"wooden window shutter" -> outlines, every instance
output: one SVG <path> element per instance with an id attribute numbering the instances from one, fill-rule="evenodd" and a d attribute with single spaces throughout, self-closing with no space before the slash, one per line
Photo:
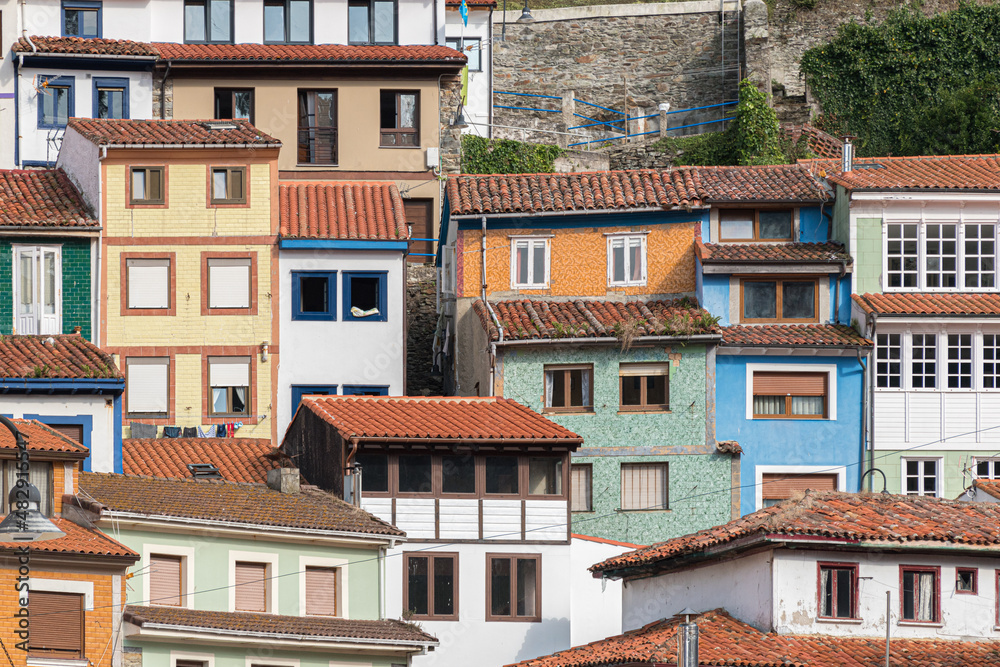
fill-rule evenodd
<path id="1" fill-rule="evenodd" d="M 83 438 L 83 426 L 79 424 L 50 424 L 49 427 L 64 436 L 82 444 Z"/>
<path id="2" fill-rule="evenodd" d="M 306 599 L 306 615 L 337 616 L 337 568 L 319 567 L 307 567 L 305 571 Z"/>
<path id="3" fill-rule="evenodd" d="M 29 593 L 30 617 L 30 628 L 29 651 L 32 655 L 76 659 L 84 657 L 84 596 L 80 594 L 33 591 Z"/>
<path id="4" fill-rule="evenodd" d="M 266 612 L 266 591 L 267 563 L 237 562 L 235 566 L 235 609 L 239 611 Z"/>
<path id="5" fill-rule="evenodd" d="M 827 373 L 767 372 L 753 372 L 753 394 L 767 396 L 826 396 Z"/>
<path id="6" fill-rule="evenodd" d="M 791 473 L 763 474 L 762 498 L 769 500 L 782 500 L 790 498 L 797 491 L 802 491 L 809 489 L 820 491 L 836 491 L 838 475 L 834 474 L 811 474 L 803 475 Z"/>
<path id="7" fill-rule="evenodd" d="M 181 606 L 182 580 L 182 558 L 178 556 L 172 556 L 151 554 L 150 559 L 150 603 L 157 605 Z"/>

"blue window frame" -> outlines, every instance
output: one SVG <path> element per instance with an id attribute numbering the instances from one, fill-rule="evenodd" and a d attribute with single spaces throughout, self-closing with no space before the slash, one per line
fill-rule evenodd
<path id="1" fill-rule="evenodd" d="M 387 396 L 389 391 L 389 386 L 352 385 L 344 385 L 342 389 L 343 395 L 370 396 Z"/>
<path id="2" fill-rule="evenodd" d="M 95 78 L 93 80 L 93 118 L 120 119 L 129 119 L 129 80 L 125 78 Z"/>
<path id="3" fill-rule="evenodd" d="M 292 320 L 323 321 L 333 321 L 337 320 L 336 313 L 337 291 L 336 271 L 292 271 Z"/>
<path id="4" fill-rule="evenodd" d="M 304 396 L 315 395 L 337 395 L 337 385 L 291 385 L 292 399 L 292 415 L 294 416 Z"/>
<path id="5" fill-rule="evenodd" d="M 62 4 L 62 35 L 66 37 L 97 38 L 102 37 L 102 2 L 90 0 L 65 0 Z"/>
<path id="6" fill-rule="evenodd" d="M 75 79 L 71 76 L 42 76 L 38 77 L 38 92 L 37 96 L 38 116 L 38 128 L 47 129 L 66 127 L 69 118 L 75 115 L 75 101 L 74 97 Z"/>
<path id="7" fill-rule="evenodd" d="M 361 271 L 359 272 L 343 272 L 343 321 L 374 321 L 383 322 L 387 320 L 387 272 Z"/>

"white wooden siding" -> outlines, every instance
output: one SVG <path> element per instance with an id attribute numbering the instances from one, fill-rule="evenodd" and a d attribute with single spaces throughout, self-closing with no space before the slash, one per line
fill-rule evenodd
<path id="1" fill-rule="evenodd" d="M 406 532 L 408 538 L 415 539 L 435 539 L 435 502 L 433 498 L 428 499 L 420 498 L 396 498 L 396 526 Z"/>
<path id="2" fill-rule="evenodd" d="M 563 500 L 527 500 L 525 510 L 525 539 L 529 541 L 538 540 L 552 540 L 565 539 L 567 534 L 567 502 Z"/>
<path id="3" fill-rule="evenodd" d="M 462 540 L 479 538 L 479 499 L 441 499 L 439 504 L 440 524 L 440 539 L 444 540 L 453 539 Z"/>
<path id="4" fill-rule="evenodd" d="M 942 404 L 941 394 L 937 392 L 909 392 L 907 419 L 909 442 L 926 443 L 937 441 L 942 438 L 942 420 L 941 416 Z"/>
<path id="5" fill-rule="evenodd" d="M 1000 448 L 1000 391 L 896 391 L 876 390 L 875 395 L 875 430 L 876 446 L 880 449 L 898 449 L 928 444 L 936 449 Z"/>
<path id="6" fill-rule="evenodd" d="M 875 436 L 878 447 L 883 448 L 890 445 L 902 446 L 907 442 L 906 431 L 906 396 L 904 392 L 877 391 L 875 395 Z"/>
<path id="7" fill-rule="evenodd" d="M 969 433 L 976 431 L 977 413 L 977 393 L 943 393 L 943 413 L 945 421 L 944 437 L 962 436 L 962 441 L 976 441 L 976 433 Z"/>
<path id="8" fill-rule="evenodd" d="M 980 396 L 980 428 L 984 429 L 980 434 L 980 442 L 988 446 L 997 447 L 1000 443 L 1000 428 L 996 428 L 1000 423 L 1000 393 L 991 392 L 989 393 L 984 392 Z"/>
<path id="9" fill-rule="evenodd" d="M 521 531 L 521 500 L 483 500 L 483 535 L 484 539 L 509 540 L 515 540 L 520 539 Z"/>
<path id="10" fill-rule="evenodd" d="M 392 510 L 392 498 L 367 498 L 362 501 L 362 508 L 379 518 L 390 523 L 393 523 Z"/>

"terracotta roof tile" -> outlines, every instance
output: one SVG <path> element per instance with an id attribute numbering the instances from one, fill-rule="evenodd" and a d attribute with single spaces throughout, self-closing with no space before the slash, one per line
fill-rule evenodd
<path id="1" fill-rule="evenodd" d="M 659 564 L 665 566 L 681 556 L 696 554 L 712 547 L 715 555 L 724 552 L 719 547 L 739 540 L 744 546 L 753 537 L 804 535 L 851 541 L 886 544 L 898 548 L 908 542 L 939 543 L 985 548 L 995 551 L 1000 545 L 1000 504 L 962 502 L 931 497 L 806 491 L 804 497 L 790 499 L 724 524 L 608 559 L 591 567 L 591 571 L 628 573 L 629 568 Z"/>
<path id="2" fill-rule="evenodd" d="M 312 616 L 290 616 L 260 613 L 212 611 L 163 606 L 146 606 L 128 605 L 124 612 L 125 620 L 141 627 L 147 624 L 175 626 L 179 629 L 196 628 L 208 635 L 213 630 L 250 633 L 278 638 L 282 635 L 328 639 L 339 639 L 349 643 L 356 640 L 381 640 L 418 645 L 437 645 L 437 639 L 431 635 L 422 631 L 417 625 L 396 620 L 361 620 Z"/>
<path id="3" fill-rule="evenodd" d="M 312 488 L 303 488 L 299 494 L 283 494 L 262 484 L 241 484 L 219 480 L 166 479 L 115 474 L 81 473 L 79 486 L 82 494 L 95 500 L 113 511 L 130 513 L 153 517 L 173 517 L 223 521 L 250 526 L 271 526 L 307 530 L 344 532 L 396 537 L 404 535 L 402 531 L 364 511 L 353 507 L 329 493 Z"/>
<path id="4" fill-rule="evenodd" d="M 563 338 L 600 338 L 619 337 L 623 326 L 634 323 L 637 336 L 680 336 L 718 334 L 717 319 L 688 299 L 676 299 L 669 301 L 543 301 L 517 300 L 490 302 L 503 330 L 505 340 L 555 340 Z M 499 332 L 482 300 L 477 300 L 472 306 L 491 341 L 499 341 Z"/>
<path id="5" fill-rule="evenodd" d="M 27 439 L 27 447 L 30 452 L 43 452 L 73 455 L 73 458 L 86 458 L 90 451 L 81 444 L 67 437 L 50 427 L 36 420 L 12 419 L 18 429 Z M 8 429 L 0 426 L 0 451 L 16 449 L 16 442 L 13 435 Z"/>
<path id="6" fill-rule="evenodd" d="M 843 150 L 843 141 L 809 124 L 798 125 L 790 124 L 783 124 L 781 128 L 783 134 L 793 142 L 798 141 L 802 136 L 806 136 L 806 141 L 809 152 L 819 158 L 840 160 Z"/>
<path id="7" fill-rule="evenodd" d="M 976 479 L 973 483 L 974 487 L 982 490 L 989 495 L 1000 500 L 1000 481 L 996 480 L 982 479 Z"/>
<path id="8" fill-rule="evenodd" d="M 880 315 L 993 316 L 1000 315 L 1000 294 L 990 293 L 935 293 L 902 292 L 898 293 L 869 293 L 852 295 L 853 300 L 867 313 L 876 313 Z"/>
<path id="9" fill-rule="evenodd" d="M 232 482 L 255 483 L 266 483 L 267 474 L 269 470 L 281 467 L 286 458 L 274 449 L 269 439 L 237 438 L 160 438 L 156 439 L 123 439 L 123 472 L 127 475 L 137 475 L 168 478 L 188 478 L 192 476 L 186 465 L 190 463 L 206 463 L 215 465 L 224 479 Z"/>
<path id="10" fill-rule="evenodd" d="M 139 554 L 96 529 L 87 529 L 66 519 L 58 518 L 51 518 L 52 522 L 66 535 L 57 539 L 30 543 L 31 552 L 37 552 L 118 557 L 126 558 L 133 562 L 139 559 Z M 24 543 L 16 543 L 0 542 L 0 551 L 24 546 Z"/>
<path id="11" fill-rule="evenodd" d="M 750 243 L 746 244 L 726 243 L 704 243 L 696 240 L 696 251 L 702 263 L 729 262 L 758 262 L 835 263 L 844 262 L 851 266 L 853 260 L 842 244 L 834 242 L 816 243 Z"/>
<path id="12" fill-rule="evenodd" d="M 921 189 L 938 190 L 991 191 L 1000 190 L 1000 155 L 959 155 L 955 156 L 929 156 L 856 158 L 851 172 L 841 172 L 840 160 L 807 160 L 798 162 L 808 168 L 814 173 L 825 177 L 829 180 L 850 190 L 902 190 Z"/>
<path id="13" fill-rule="evenodd" d="M 279 185 L 280 211 L 280 233 L 283 238 L 325 239 L 401 240 L 409 237 L 402 199 L 394 183 L 327 182 L 323 183 L 286 182 Z"/>
<path id="14" fill-rule="evenodd" d="M 880 667 L 885 661 L 885 638 L 824 635 L 783 635 L 763 632 L 730 616 L 725 610 L 717 609 L 690 618 L 699 628 L 699 664 L 709 666 L 782 667 Z M 677 631 L 682 619 L 672 618 L 652 623 L 635 630 L 556 653 L 516 663 L 517 667 L 596 667 L 602 665 L 657 665 L 677 663 Z M 892 641 L 893 664 L 911 667 L 997 667 L 1000 663 L 997 641 L 963 641 L 955 639 L 902 639 L 894 637 Z"/>
<path id="15" fill-rule="evenodd" d="M 850 326 L 835 324 L 776 325 L 735 325 L 722 328 L 722 345 L 727 346 L 751 347 L 755 346 L 828 347 L 858 346 L 871 347 L 873 343 L 859 334 Z"/>
<path id="16" fill-rule="evenodd" d="M 537 213 L 572 211 L 666 209 L 726 202 L 817 202 L 826 200 L 826 194 L 819 182 L 807 169 L 793 165 L 776 166 L 726 167 L 683 167 L 666 171 L 641 170 L 554 174 L 464 175 L 449 177 L 446 190 L 452 215 L 503 213 Z"/>
<path id="17" fill-rule="evenodd" d="M 100 224 L 93 216 L 68 178 L 60 169 L 50 170 L 0 170 L 0 227 L 12 227 L 99 228 Z"/>
<path id="18" fill-rule="evenodd" d="M 552 444 L 574 445 L 583 442 L 579 436 L 514 400 L 494 397 L 371 397 L 349 396 L 310 396 L 302 398 L 301 409 L 310 410 L 337 429 L 343 438 L 430 438 L 476 440 L 550 440 Z"/>
<path id="19" fill-rule="evenodd" d="M 110 355 L 88 341 L 79 334 L 47 335 L 13 335 L 0 337 L 0 379 L 77 379 L 81 380 L 108 379 L 120 380 L 124 378 Z"/>
<path id="20" fill-rule="evenodd" d="M 71 54 L 78 55 L 109 56 L 135 56 L 141 58 L 155 58 L 159 55 L 154 47 L 148 43 L 126 40 L 91 38 L 42 36 L 31 36 L 30 41 L 22 36 L 11 49 L 15 53 Z"/>
<path id="21" fill-rule="evenodd" d="M 317 61 L 347 63 L 365 63 L 369 62 L 398 63 L 448 64 L 459 66 L 466 62 L 466 56 L 455 50 L 441 45 L 338 45 L 334 44 L 312 45 L 242 44 L 192 44 L 152 43 L 163 60 L 180 61 L 220 61 L 243 62 L 278 61 Z"/>
<path id="22" fill-rule="evenodd" d="M 278 147 L 281 142 L 257 129 L 246 120 L 136 120 L 71 118 L 67 125 L 97 145 L 132 146 L 169 145 L 194 145 L 236 147 L 246 146 L 265 147 Z M 223 124 L 219 129 L 212 129 L 209 124 Z"/>

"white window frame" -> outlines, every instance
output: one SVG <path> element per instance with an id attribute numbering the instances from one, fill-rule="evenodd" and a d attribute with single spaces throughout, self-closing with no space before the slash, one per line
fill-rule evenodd
<path id="1" fill-rule="evenodd" d="M 170 275 L 171 263 L 171 258 L 156 258 L 126 257 L 126 264 L 125 294 L 127 310 L 161 310 L 166 311 L 170 309 L 172 300 Z M 166 280 L 163 286 L 164 305 L 160 306 L 132 305 L 132 291 L 136 281 L 133 280 L 132 269 L 141 267 L 156 268 L 166 268 Z M 137 266 L 133 262 L 140 262 Z"/>
<path id="2" fill-rule="evenodd" d="M 928 494 L 923 492 L 923 475 L 920 476 L 921 480 L 921 492 L 915 495 L 921 496 L 938 497 L 943 497 L 942 490 L 942 477 L 943 457 L 918 457 L 901 457 L 900 462 L 900 495 L 907 495 L 906 484 L 907 479 L 906 470 L 906 463 L 913 461 L 917 461 L 922 462 L 931 461 L 935 462 L 935 483 L 938 490 L 933 494 Z"/>
<path id="3" fill-rule="evenodd" d="M 277 613 L 277 573 L 279 557 L 277 553 L 230 550 L 228 554 L 228 609 L 231 613 L 236 611 L 235 606 L 236 562 L 243 562 L 262 563 L 267 565 L 265 587 L 265 613 Z M 270 660 L 257 659 L 257 662 L 262 662 L 270 665 L 277 664 Z"/>
<path id="4" fill-rule="evenodd" d="M 195 548 L 186 546 L 155 544 L 144 544 L 140 564 L 142 572 L 149 573 L 151 554 L 180 557 L 182 559 L 181 566 L 182 582 L 181 580 L 182 595 L 180 608 L 194 609 L 194 562 Z M 143 576 L 142 604 L 149 604 L 150 598 L 150 582 L 151 576 Z"/>
<path id="5" fill-rule="evenodd" d="M 827 373 L 827 417 L 809 421 L 837 421 L 837 364 L 783 364 L 771 363 L 767 364 L 747 363 L 746 368 L 746 396 L 745 413 L 747 421 L 754 421 L 753 402 L 753 372 L 786 372 Z"/>
<path id="6" fill-rule="evenodd" d="M 300 659 L 278 658 L 268 657 L 272 654 L 261 651 L 261 655 L 247 655 L 245 659 L 245 667 L 300 667 Z"/>
<path id="7" fill-rule="evenodd" d="M 951 393 L 1000 392 L 1000 381 L 997 387 L 985 388 L 983 371 L 984 357 L 983 335 L 1000 335 L 1000 328 L 991 327 L 983 330 L 976 326 L 966 323 L 923 325 L 915 324 L 881 329 L 876 332 L 876 346 L 878 334 L 899 334 L 901 338 L 901 387 L 879 387 L 876 380 L 875 392 L 904 392 L 931 393 L 940 392 Z M 948 388 L 948 335 L 972 335 L 972 386 L 968 388 Z M 913 335 L 932 334 L 936 336 L 936 361 L 935 388 L 913 387 Z M 1000 364 L 1000 359 L 995 363 Z"/>
<path id="8" fill-rule="evenodd" d="M 616 233 L 607 235 L 607 283 L 609 287 L 643 286 L 647 284 L 647 246 L 646 239 L 648 233 Z M 613 244 L 617 241 L 623 241 L 625 250 L 624 257 L 626 265 L 624 273 L 626 277 L 623 281 L 616 282 L 613 278 Z M 627 277 L 630 273 L 628 248 L 631 241 L 636 239 L 640 240 L 641 272 L 640 280 L 631 280 Z"/>
<path id="9" fill-rule="evenodd" d="M 755 476 L 755 510 L 763 509 L 763 478 L 765 474 L 785 474 L 789 475 L 804 474 L 836 474 L 838 491 L 846 493 L 846 478 L 847 470 L 845 466 L 801 465 L 772 465 L 768 466 L 755 466 L 754 472 Z"/>
<path id="10" fill-rule="evenodd" d="M 30 603 L 30 591 L 61 593 L 70 593 L 84 596 L 85 612 L 94 612 L 94 583 L 90 581 L 80 581 L 30 577 L 28 581 L 29 591 L 28 589 L 29 605 Z"/>
<path id="11" fill-rule="evenodd" d="M 215 653 L 201 653 L 178 651 L 171 651 L 169 657 L 169 663 L 170 667 L 177 667 L 177 661 L 194 661 L 203 662 L 206 667 L 214 667 L 215 657 Z"/>
<path id="12" fill-rule="evenodd" d="M 348 559 L 331 558 L 312 556 L 304 556 L 300 555 L 298 577 L 299 607 L 298 615 L 303 617 L 307 616 L 306 609 L 306 567 L 337 568 L 337 599 L 336 604 L 338 613 L 336 618 L 349 619 L 348 594 Z"/>
<path id="13" fill-rule="evenodd" d="M 208 282 L 208 290 L 207 301 L 209 310 L 236 309 L 247 309 L 252 307 L 253 297 L 251 288 L 253 281 L 253 275 L 254 265 L 251 257 L 208 257 L 206 261 L 206 270 Z M 213 305 L 216 299 L 223 299 L 224 294 L 217 294 L 213 291 L 218 281 L 213 281 L 213 268 L 220 269 L 246 268 L 245 305 L 233 305 L 229 304 Z M 245 296 L 240 293 L 240 297 Z"/>
<path id="14" fill-rule="evenodd" d="M 1000 462 L 1000 457 L 994 456 L 973 456 L 969 472 L 973 479 L 991 479 L 1000 480 L 1000 476 L 994 477 L 979 477 L 976 471 L 977 466 L 981 463 L 995 463 Z"/>
<path id="15" fill-rule="evenodd" d="M 549 288 L 551 267 L 551 235 L 521 235 L 517 236 L 510 236 L 510 279 L 512 289 L 540 290 Z M 529 241 L 529 251 L 532 247 L 532 242 L 540 242 L 544 244 L 545 269 L 544 283 L 535 283 L 531 282 L 522 284 L 517 282 L 517 243 Z M 533 279 L 533 263 L 529 260 L 528 267 L 528 275 L 529 281 Z"/>
<path id="16" fill-rule="evenodd" d="M 18 334 L 50 335 L 62 333 L 62 313 L 63 309 L 62 290 L 62 245 L 53 245 L 11 244 L 13 290 L 11 297 L 12 301 L 13 333 Z M 32 285 L 35 292 L 38 296 L 32 295 L 32 303 L 36 311 L 31 316 L 19 314 L 21 273 L 19 257 L 20 253 L 26 250 L 32 251 L 34 275 Z M 42 267 L 46 253 L 53 253 L 55 260 L 55 295 L 54 314 L 46 315 L 40 311 L 43 307 L 44 296 L 42 294 L 44 282 L 41 278 Z M 33 320 L 33 330 L 27 331 L 18 325 L 21 318 L 29 318 Z"/>
<path id="17" fill-rule="evenodd" d="M 169 414 L 170 408 L 170 369 L 171 359 L 168 357 L 160 357 L 126 356 L 124 360 L 125 373 L 127 382 L 129 382 L 129 359 L 140 360 L 163 360 L 166 368 L 166 381 L 163 385 L 165 408 L 162 412 L 131 410 L 131 395 L 126 395 L 125 415 L 154 415 Z M 143 363 L 137 365 L 159 366 L 161 364 Z M 129 392 L 127 386 L 125 391 Z"/>
<path id="18" fill-rule="evenodd" d="M 882 289 L 887 293 L 906 292 L 941 292 L 945 293 L 966 292 L 996 292 L 1000 287 L 1000 266 L 995 262 L 993 287 L 965 287 L 965 255 L 966 225 L 994 224 L 994 258 L 1000 258 L 1000 220 L 995 219 L 967 218 L 960 211 L 958 217 L 925 219 L 912 217 L 882 218 L 882 272 L 885 284 Z M 941 225 L 956 224 L 956 287 L 928 287 L 926 266 L 927 256 L 927 224 Z M 913 287 L 894 287 L 888 285 L 888 227 L 892 224 L 917 224 L 917 285 Z M 978 270 L 976 274 L 983 275 Z"/>

